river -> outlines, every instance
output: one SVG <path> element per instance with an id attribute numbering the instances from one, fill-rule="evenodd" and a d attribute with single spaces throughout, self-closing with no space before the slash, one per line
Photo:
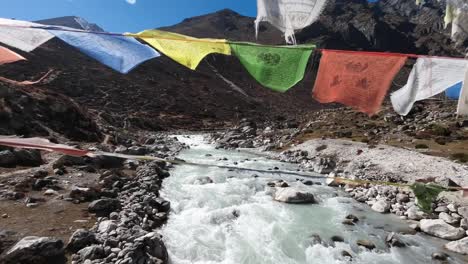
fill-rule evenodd
<path id="1" fill-rule="evenodd" d="M 324 263 L 328 264 L 341 263 L 377 263 L 381 264 L 400 263 L 417 264 L 437 263 L 430 258 L 432 253 L 441 251 L 444 241 L 423 235 L 401 235 L 401 240 L 409 246 L 402 248 L 388 248 L 384 242 L 389 231 L 408 233 L 408 224 L 394 215 L 385 215 L 374 212 L 367 205 L 358 203 L 331 187 L 320 185 L 306 186 L 296 181 L 302 177 L 284 174 L 262 173 L 221 168 L 178 165 L 171 172 L 171 176 L 164 181 L 161 196 L 170 201 L 172 209 L 168 222 L 161 231 L 173 264 L 197 263 L 210 264 L 218 263 L 229 264 L 281 264 Z M 192 148 L 180 152 L 179 158 L 192 162 L 265 170 L 276 168 L 283 171 L 297 171 L 297 165 L 279 162 L 253 153 L 231 150 L 218 150 L 203 141 L 203 136 L 194 135 L 177 137 Z M 304 188 L 310 188 L 320 202 L 318 204 L 296 205 L 277 202 L 265 191 L 266 183 L 280 178 L 293 185 L 297 184 Z M 356 245 L 358 238 L 374 242 L 375 250 L 368 250 Z M 360 218 L 355 226 L 342 225 L 342 221 L 350 213 Z M 314 234 L 320 236 L 323 244 L 312 244 Z M 345 242 L 332 242 L 332 236 L 341 236 Z M 341 255 L 344 250 L 351 254 L 352 258 Z M 451 259 L 449 263 L 464 263 L 460 260 Z M 208 176 L 213 182 L 209 183 Z"/>

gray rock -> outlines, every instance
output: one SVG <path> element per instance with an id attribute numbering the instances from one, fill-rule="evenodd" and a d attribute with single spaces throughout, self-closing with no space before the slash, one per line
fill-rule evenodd
<path id="1" fill-rule="evenodd" d="M 457 223 L 458 223 L 458 219 L 457 219 L 453 217 L 447 213 L 443 212 L 442 211 L 439 215 L 439 219 L 441 219 L 445 222 L 451 225 L 453 225 Z"/>
<path id="2" fill-rule="evenodd" d="M 83 187 L 73 186 L 69 194 L 69 197 L 80 201 L 92 201 L 98 198 L 99 194 L 98 193 L 95 189 L 86 187 Z"/>
<path id="3" fill-rule="evenodd" d="M 418 206 L 413 205 L 408 209 L 406 213 L 409 219 L 414 220 L 420 220 L 428 216 L 427 215 L 427 214 L 420 210 Z"/>
<path id="4" fill-rule="evenodd" d="M 464 218 L 462 219 L 461 219 L 460 223 L 460 227 L 466 230 L 468 230 L 468 220 Z"/>
<path id="5" fill-rule="evenodd" d="M 459 207 L 458 210 L 457 209 L 459 215 L 466 219 L 468 219 L 468 206 L 463 206 L 465 207 Z"/>
<path id="6" fill-rule="evenodd" d="M 396 196 L 396 201 L 401 204 L 404 203 L 410 202 L 408 201 L 410 200 L 408 195 L 407 194 L 399 193 Z"/>
<path id="7" fill-rule="evenodd" d="M 110 233 L 112 231 L 117 229 L 117 225 L 115 221 L 111 220 L 107 220 L 99 223 L 98 230 L 99 233 Z"/>
<path id="8" fill-rule="evenodd" d="M 450 225 L 443 221 L 444 220 L 438 219 L 433 220 L 431 219 L 422 219 L 420 222 L 420 227 L 422 231 L 430 235 L 441 238 L 449 240 L 456 240 L 461 238 L 465 236 L 465 230 L 461 228 L 457 228 Z"/>
<path id="9" fill-rule="evenodd" d="M 380 200 L 378 201 L 371 206 L 372 210 L 373 210 L 380 213 L 388 213 L 390 209 L 390 203 L 384 200 Z"/>
<path id="10" fill-rule="evenodd" d="M 286 188 L 277 188 L 273 198 L 277 201 L 287 203 L 293 203 L 302 204 L 307 203 L 316 203 L 316 201 L 314 195 L 310 192 L 306 190 L 302 190 L 294 187 L 288 187 Z"/>
<path id="11" fill-rule="evenodd" d="M 107 216 L 112 212 L 120 209 L 121 205 L 119 200 L 115 199 L 103 198 L 105 199 L 100 199 L 93 202 L 89 204 L 88 209 L 89 212 L 94 213 L 98 216 Z"/>
<path id="12" fill-rule="evenodd" d="M 460 240 L 450 242 L 445 245 L 445 248 L 449 250 L 460 254 L 467 255 L 468 255 L 468 237 L 467 237 Z"/>
<path id="13" fill-rule="evenodd" d="M 357 240 L 356 243 L 358 246 L 362 246 L 370 250 L 371 250 L 375 248 L 375 244 L 372 242 L 368 240 Z"/>
<path id="14" fill-rule="evenodd" d="M 24 149 L 15 149 L 13 152 L 17 159 L 19 165 L 35 167 L 43 164 L 43 162 L 40 151 L 36 150 Z"/>
<path id="15" fill-rule="evenodd" d="M 432 259 L 437 260 L 443 261 L 447 260 L 449 256 L 445 253 L 443 252 L 436 252 L 431 255 Z"/>
<path id="16" fill-rule="evenodd" d="M 457 208 L 458 209 L 456 205 L 451 203 L 451 204 L 448 205 L 447 208 L 450 212 L 457 212 Z"/>
<path id="17" fill-rule="evenodd" d="M 16 157 L 12 151 L 8 150 L 3 150 L 5 151 L 0 151 L 0 167 L 15 167 L 18 162 L 17 158 Z"/>
<path id="18" fill-rule="evenodd" d="M 81 260 L 93 260 L 105 258 L 105 253 L 103 247 L 99 245 L 92 245 L 82 249 L 77 253 L 80 257 Z"/>
<path id="19" fill-rule="evenodd" d="M 30 236 L 22 239 L 18 242 L 4 254 L 0 260 L 0 263 L 9 264 L 38 264 L 61 263 L 65 263 L 66 261 L 64 254 L 63 242 L 58 239 L 46 237 L 40 237 Z"/>
<path id="20" fill-rule="evenodd" d="M 95 243 L 97 243 L 96 238 L 94 233 L 84 229 L 77 229 L 72 235 L 67 245 L 67 249 L 73 252 L 76 252 L 86 247 Z"/>

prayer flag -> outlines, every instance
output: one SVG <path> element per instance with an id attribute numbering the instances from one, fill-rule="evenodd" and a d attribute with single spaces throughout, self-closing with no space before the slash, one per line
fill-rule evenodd
<path id="1" fill-rule="evenodd" d="M 89 33 L 85 31 L 81 32 L 77 32 L 76 30 L 62 27 L 54 27 L 54 29 L 51 28 L 50 32 L 68 44 L 78 49 L 87 55 L 95 59 L 105 65 L 121 73 L 125 74 L 127 73 L 140 64 L 150 59 L 160 56 L 160 54 L 152 48 L 139 42 L 131 37 L 127 37 L 101 34 Z M 74 31 L 65 31 L 59 29 L 72 30 Z"/>
<path id="2" fill-rule="evenodd" d="M 285 92 L 303 79 L 306 67 L 311 54 L 315 46 L 313 45 L 285 46 L 274 46 L 258 45 L 251 43 L 240 42 L 230 44 L 233 52 L 251 75 L 262 85 L 279 92 Z"/>
<path id="3" fill-rule="evenodd" d="M 46 139 L 40 138 L 23 138 L 11 136 L 0 136 L 0 145 L 4 146 L 15 147 L 13 148 L 34 149 L 50 151 L 59 152 L 67 155 L 76 156 L 85 156 L 89 154 L 89 151 L 75 148 L 66 145 L 58 144 L 53 143 Z"/>
<path id="4" fill-rule="evenodd" d="M 457 114 L 461 116 L 468 116 L 468 65 L 465 73 L 465 77 L 462 88 L 461 89 L 457 110 Z"/>
<path id="5" fill-rule="evenodd" d="M 459 99 L 461 91 L 461 90 L 463 83 L 461 82 L 458 83 L 448 88 L 445 92 L 446 97 L 449 99 Z"/>
<path id="6" fill-rule="evenodd" d="M 380 55 L 362 52 L 351 52 L 329 51 L 323 50 L 316 82 L 313 91 L 313 97 L 321 103 L 339 102 L 357 109 L 370 115 L 377 113 L 388 90 L 394 77 L 405 63 L 407 57 L 400 55 Z"/>
<path id="7" fill-rule="evenodd" d="M 195 38 L 179 34 L 157 30 L 148 30 L 135 34 L 126 34 L 128 35 L 137 37 L 145 41 L 162 53 L 181 64 L 193 70 L 195 70 L 202 59 L 209 54 L 214 53 L 218 53 L 227 55 L 231 55 L 231 50 L 226 40 L 218 39 L 210 39 L 206 38 L 202 39 Z"/>
<path id="8" fill-rule="evenodd" d="M 468 64 L 468 60 L 458 59 L 436 58 L 424 57 L 418 59 L 411 72 L 407 83 L 404 87 L 391 94 L 391 99 L 394 110 L 401 115 L 407 115 L 415 102 L 426 99 L 443 92 L 448 88 L 462 81 L 463 81 L 465 70 Z"/>
<path id="9" fill-rule="evenodd" d="M 0 65 L 15 62 L 21 60 L 26 60 L 25 58 L 18 54 L 6 48 L 0 46 Z"/>
<path id="10" fill-rule="evenodd" d="M 286 42 L 295 44 L 294 31 L 302 29 L 315 22 L 319 17 L 322 11 L 326 7 L 327 0 L 257 0 L 257 17 L 255 21 L 256 35 L 258 36 L 259 23 L 263 21 L 267 21 L 275 27 L 282 31 L 285 35 Z"/>
<path id="11" fill-rule="evenodd" d="M 32 27 L 42 26 L 42 25 L 25 21 L 12 20 L 0 18 L 0 42 L 12 47 L 28 52 L 32 51 L 36 48 L 54 37 L 53 35 L 46 30 L 37 28 L 27 28 Z"/>

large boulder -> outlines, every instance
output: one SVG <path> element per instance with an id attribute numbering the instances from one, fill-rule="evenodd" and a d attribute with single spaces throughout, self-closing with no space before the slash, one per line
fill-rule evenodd
<path id="1" fill-rule="evenodd" d="M 285 188 L 277 188 L 274 194 L 273 195 L 274 200 L 281 202 L 288 203 L 304 204 L 305 203 L 316 203 L 315 197 L 314 196 L 311 192 L 297 188 L 293 187 L 287 187 Z"/>
<path id="2" fill-rule="evenodd" d="M 16 157 L 12 151 L 8 150 L 3 150 L 5 151 L 0 151 L 0 167 L 15 167 L 18 162 L 17 158 Z"/>
<path id="3" fill-rule="evenodd" d="M 105 258 L 106 256 L 105 252 L 103 247 L 99 245 L 92 245 L 82 249 L 77 253 L 79 256 L 81 260 L 93 260 Z"/>
<path id="4" fill-rule="evenodd" d="M 84 229 L 78 229 L 71 236 L 67 245 L 67 249 L 73 252 L 76 252 L 84 248 L 97 242 L 96 237 L 94 233 Z"/>
<path id="5" fill-rule="evenodd" d="M 42 157 L 40 151 L 36 150 L 28 149 L 15 149 L 13 152 L 16 157 L 18 161 L 18 165 L 35 167 L 38 166 L 42 165 L 43 163 Z"/>
<path id="6" fill-rule="evenodd" d="M 461 238 L 465 236 L 465 230 L 461 228 L 457 228 L 452 226 L 448 224 L 444 221 L 440 219 L 422 219 L 420 222 L 420 229 L 424 232 L 430 235 L 449 240 L 456 240 Z"/>
<path id="7" fill-rule="evenodd" d="M 58 239 L 46 237 L 39 237 L 32 236 L 24 238 L 18 242 L 3 255 L 0 260 L 0 263 L 7 264 L 52 264 L 67 263 L 64 254 L 63 242 Z"/>
<path id="8" fill-rule="evenodd" d="M 100 199 L 93 202 L 89 204 L 88 209 L 89 212 L 94 213 L 98 216 L 107 216 L 111 213 L 121 208 L 121 204 L 119 200 L 115 199 L 103 198 L 105 199 Z"/>
<path id="9" fill-rule="evenodd" d="M 467 237 L 460 240 L 450 242 L 445 245 L 445 248 L 451 251 L 462 254 L 467 255 L 468 255 L 468 237 Z"/>
<path id="10" fill-rule="evenodd" d="M 379 200 L 373 204 L 371 208 L 375 211 L 381 213 L 388 213 L 390 209 L 390 203 L 384 200 Z"/>

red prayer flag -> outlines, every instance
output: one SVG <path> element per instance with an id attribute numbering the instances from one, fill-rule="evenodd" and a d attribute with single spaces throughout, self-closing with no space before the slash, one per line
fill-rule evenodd
<path id="1" fill-rule="evenodd" d="M 0 65 L 4 64 L 9 63 L 15 62 L 21 60 L 26 60 L 25 58 L 18 54 L 4 47 L 0 46 Z"/>
<path id="2" fill-rule="evenodd" d="M 53 143 L 46 139 L 40 138 L 27 138 L 11 137 L 7 136 L 7 137 L 0 136 L 0 145 L 4 146 L 15 147 L 13 148 L 34 149 L 50 151 L 58 152 L 66 155 L 75 156 L 85 156 L 91 153 L 87 150 L 83 150 L 72 147 L 66 145 L 58 144 Z"/>
<path id="3" fill-rule="evenodd" d="M 407 58 L 399 54 L 394 55 L 390 54 L 386 55 L 361 52 L 351 52 L 329 51 L 323 50 L 318 73 L 313 92 L 313 96 L 318 102 L 325 103 L 338 102 L 357 109 L 362 112 L 372 115 L 378 112 L 393 79 L 404 64 Z"/>

